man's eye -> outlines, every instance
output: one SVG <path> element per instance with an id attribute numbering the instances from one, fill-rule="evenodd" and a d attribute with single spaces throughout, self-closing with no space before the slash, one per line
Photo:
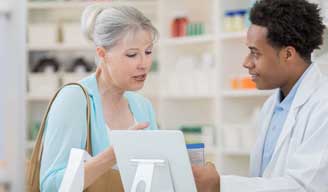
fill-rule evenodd
<path id="1" fill-rule="evenodd" d="M 251 52 L 251 55 L 255 57 L 259 56 L 259 54 L 254 52 Z"/>

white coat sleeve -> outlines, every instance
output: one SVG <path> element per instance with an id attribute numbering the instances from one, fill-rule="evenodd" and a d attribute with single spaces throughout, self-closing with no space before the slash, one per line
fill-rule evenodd
<path id="1" fill-rule="evenodd" d="M 328 111 L 328 101 L 322 101 L 313 107 L 312 112 L 309 116 L 308 122 L 302 142 L 293 155 L 287 163 L 285 176 L 281 177 L 266 178 L 254 177 L 225 176 L 221 176 L 221 192 L 236 192 L 240 191 L 247 192 L 322 192 L 328 192 L 328 117 L 327 119 Z"/>

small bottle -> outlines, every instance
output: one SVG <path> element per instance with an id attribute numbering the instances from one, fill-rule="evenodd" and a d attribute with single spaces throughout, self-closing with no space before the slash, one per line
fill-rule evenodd
<path id="1" fill-rule="evenodd" d="M 196 34 L 197 35 L 202 35 L 203 32 L 202 27 L 202 23 L 201 22 L 197 22 L 196 24 L 195 22 Z"/>
<path id="2" fill-rule="evenodd" d="M 179 35 L 179 30 L 178 32 L 179 28 L 179 18 L 174 18 L 171 25 L 171 37 L 178 37 Z"/>
<path id="3" fill-rule="evenodd" d="M 188 17 L 187 17 L 185 12 L 180 12 L 176 14 L 172 22 L 171 27 L 171 36 L 173 37 L 177 37 L 186 36 L 187 34 L 187 28 L 189 21 Z"/>
<path id="4" fill-rule="evenodd" d="M 234 18 L 235 13 L 232 11 L 226 11 L 224 17 L 224 28 L 226 32 L 230 32 L 234 31 L 233 16 Z"/>
<path id="5" fill-rule="evenodd" d="M 234 31 L 241 31 L 245 29 L 244 23 L 246 22 L 244 22 L 245 18 L 246 10 L 239 10 L 235 12 L 233 19 Z"/>
<path id="6" fill-rule="evenodd" d="M 185 16 L 183 16 L 178 19 L 180 19 L 179 26 L 179 35 L 180 37 L 187 36 L 187 28 L 189 21 L 187 17 Z"/>

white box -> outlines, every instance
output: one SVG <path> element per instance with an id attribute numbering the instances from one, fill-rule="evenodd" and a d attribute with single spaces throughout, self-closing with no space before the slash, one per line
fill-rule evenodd
<path id="1" fill-rule="evenodd" d="M 68 83 L 70 83 L 77 82 L 90 75 L 92 73 L 64 73 L 62 77 L 62 85 L 64 85 Z"/>
<path id="2" fill-rule="evenodd" d="M 47 24 L 30 24 L 28 28 L 28 38 L 29 44 L 34 45 L 53 45 L 57 43 L 58 35 L 58 29 L 56 24 L 52 24 L 51 23 Z"/>
<path id="3" fill-rule="evenodd" d="M 63 38 L 63 43 L 69 45 L 89 45 L 92 43 L 86 39 L 83 35 L 81 31 L 80 23 L 63 23 L 61 26 Z"/>
<path id="4" fill-rule="evenodd" d="M 29 94 L 30 96 L 45 97 L 51 96 L 56 92 L 59 87 L 59 78 L 57 74 L 41 73 L 31 73 L 33 74 L 29 74 L 29 81 L 28 79 L 29 85 Z"/>

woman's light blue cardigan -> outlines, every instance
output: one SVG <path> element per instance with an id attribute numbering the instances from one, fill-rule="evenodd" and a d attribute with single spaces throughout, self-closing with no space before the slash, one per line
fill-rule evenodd
<path id="1" fill-rule="evenodd" d="M 62 180 L 68 160 L 71 148 L 78 148 L 85 149 L 86 141 L 86 133 L 87 129 L 86 122 L 86 99 L 80 87 L 76 86 L 69 86 L 62 89 L 53 104 L 48 116 L 44 136 L 44 144 L 40 174 L 40 187 L 41 191 L 54 192 L 58 190 Z M 93 156 L 98 154 L 110 146 L 110 142 L 108 137 L 106 125 L 103 114 L 102 104 L 95 74 L 93 74 L 79 82 L 87 88 L 90 97 L 91 107 L 91 136 Z M 150 101 L 139 94 L 134 92 L 125 92 L 124 96 L 128 101 L 132 113 L 137 122 L 150 122 L 148 129 L 153 130 L 157 129 L 154 110 Z"/>

